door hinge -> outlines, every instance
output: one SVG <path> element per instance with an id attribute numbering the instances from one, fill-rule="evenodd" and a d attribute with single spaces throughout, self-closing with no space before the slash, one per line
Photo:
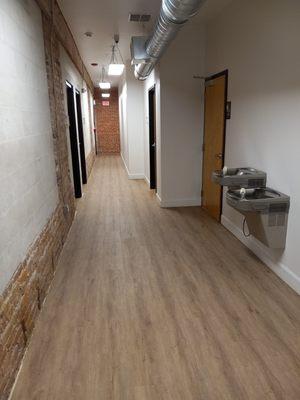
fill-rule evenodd
<path id="1" fill-rule="evenodd" d="M 203 198 L 204 194 L 204 192 L 202 188 L 201 190 L 201 198 Z"/>
<path id="2" fill-rule="evenodd" d="M 225 112 L 226 116 L 226 119 L 231 119 L 231 101 L 227 101 L 226 104 L 226 108 Z"/>
<path id="3" fill-rule="evenodd" d="M 202 147 L 202 152 L 206 151 L 205 150 L 205 144 L 203 142 Z"/>

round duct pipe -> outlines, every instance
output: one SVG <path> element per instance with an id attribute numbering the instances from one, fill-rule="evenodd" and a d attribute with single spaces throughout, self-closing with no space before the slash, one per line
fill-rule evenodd
<path id="1" fill-rule="evenodd" d="M 135 65 L 135 77 L 140 80 L 145 80 L 150 74 L 157 62 L 180 29 L 189 19 L 195 15 L 202 4 L 205 0 L 162 0 L 162 4 L 159 17 L 157 21 L 156 25 L 152 34 L 145 44 L 145 51 L 148 56 L 149 61 Z"/>

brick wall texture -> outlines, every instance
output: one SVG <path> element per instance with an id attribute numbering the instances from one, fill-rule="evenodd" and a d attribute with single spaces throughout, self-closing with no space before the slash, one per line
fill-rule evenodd
<path id="1" fill-rule="evenodd" d="M 73 189 L 69 172 L 67 140 L 66 136 L 65 115 L 63 96 L 63 86 L 60 63 L 59 46 L 62 41 L 62 37 L 67 36 L 64 46 L 70 42 L 69 54 L 73 52 L 81 69 L 81 73 L 86 79 L 87 73 L 76 53 L 77 46 L 72 41 L 61 18 L 57 28 L 52 17 L 59 13 L 54 0 L 36 0 L 42 9 L 46 65 L 50 103 L 51 121 L 56 169 L 57 182 L 59 194 L 59 204 L 41 233 L 32 245 L 25 260 L 20 264 L 6 289 L 0 296 L 0 400 L 7 400 L 14 382 L 38 315 L 52 280 L 61 250 L 66 239 L 75 214 L 75 207 Z M 87 159 L 89 174 L 94 160 L 94 151 Z M 57 31 L 62 24 L 62 33 Z"/>
<path id="2" fill-rule="evenodd" d="M 103 99 L 101 97 L 101 89 L 96 88 L 94 92 L 95 96 L 96 104 L 95 108 L 96 114 L 97 140 L 98 152 L 103 153 L 120 153 L 120 142 L 119 119 L 118 89 L 111 89 L 110 91 L 111 95 L 109 99 Z M 109 100 L 109 106 L 102 105 L 103 100 Z"/>
<path id="3" fill-rule="evenodd" d="M 76 44 L 74 40 L 73 36 L 68 26 L 62 13 L 56 0 L 35 0 L 40 7 L 44 15 L 50 19 L 62 46 L 63 46 L 73 62 L 92 92 L 94 92 L 94 86 L 92 81 L 83 62 Z"/>
<path id="4" fill-rule="evenodd" d="M 54 274 L 60 252 L 67 236 L 73 216 L 73 212 L 65 215 L 63 207 L 59 205 L 41 234 L 31 247 L 26 258 L 18 268 L 5 292 L 0 297 L 0 333 L 1 337 L 0 348 L 0 399 L 5 400 L 9 398 L 9 395 L 24 354 L 38 315 L 41 308 Z"/>

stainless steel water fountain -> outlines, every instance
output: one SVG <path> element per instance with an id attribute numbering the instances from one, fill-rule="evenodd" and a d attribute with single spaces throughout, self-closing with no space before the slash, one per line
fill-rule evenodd
<path id="1" fill-rule="evenodd" d="M 221 186 L 225 186 L 233 188 L 247 188 L 266 187 L 266 173 L 253 168 L 246 167 L 242 168 L 230 168 L 224 167 L 223 170 L 218 170 L 213 172 L 212 178 L 214 182 L 220 184 Z"/>
<path id="2" fill-rule="evenodd" d="M 213 181 L 223 186 L 228 186 L 228 190 L 226 194 L 226 203 L 244 215 L 250 234 L 270 248 L 284 248 L 286 241 L 287 226 L 290 203 L 290 197 L 280 192 L 266 187 L 266 173 L 252 168 L 227 168 L 225 166 L 223 170 L 214 172 L 212 178 Z"/>

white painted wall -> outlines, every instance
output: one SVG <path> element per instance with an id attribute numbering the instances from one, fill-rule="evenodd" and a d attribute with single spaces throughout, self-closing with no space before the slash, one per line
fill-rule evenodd
<path id="1" fill-rule="evenodd" d="M 127 112 L 128 134 L 130 158 L 129 159 L 129 171 L 132 177 L 136 179 L 144 179 L 144 102 L 143 104 L 144 96 L 144 90 L 142 82 L 136 80 L 133 73 L 131 66 L 126 71 L 127 93 Z"/>
<path id="2" fill-rule="evenodd" d="M 0 5 L 0 145 L 0 178 L 1 182 L 0 205 L 0 293 L 3 291 L 19 264 L 25 257 L 29 247 L 40 233 L 58 204 L 58 199 L 49 106 L 49 102 L 41 16 L 39 8 L 33 0 L 25 2 L 14 0 L 1 0 Z"/>
<path id="3" fill-rule="evenodd" d="M 204 28 L 188 23 L 180 32 L 161 59 L 159 67 L 160 79 L 161 123 L 161 189 L 160 197 L 162 206 L 188 206 L 201 204 L 201 177 L 202 155 L 203 121 L 203 81 L 193 79 L 193 75 L 204 75 Z"/>
<path id="4" fill-rule="evenodd" d="M 91 102 L 91 93 L 87 86 L 85 82 L 83 80 L 83 86 L 86 90 L 86 92 L 85 93 L 81 93 L 82 115 L 83 121 L 85 144 L 85 154 L 86 158 L 94 148 L 93 122 L 93 105 L 92 107 L 90 106 Z"/>
<path id="5" fill-rule="evenodd" d="M 89 88 L 88 91 L 88 99 L 90 110 L 90 119 L 89 117 L 90 125 L 91 138 L 90 143 L 90 151 L 93 150 L 95 151 L 96 147 L 95 139 L 95 135 L 94 131 L 95 127 L 95 117 L 94 98 Z M 86 148 L 86 157 L 89 153 L 89 152 Z"/>
<path id="6" fill-rule="evenodd" d="M 128 135 L 127 112 L 127 86 L 126 82 L 125 75 L 123 75 L 121 83 L 119 87 L 119 116 L 120 124 L 119 122 L 120 130 L 120 147 L 121 155 L 123 162 L 128 174 L 129 174 L 128 168 L 129 164 L 129 156 L 128 139 Z"/>
<path id="7" fill-rule="evenodd" d="M 180 33 L 164 55 L 159 64 L 144 83 L 136 80 L 130 65 L 126 64 L 126 72 L 119 87 L 120 122 L 121 140 L 121 154 L 129 176 L 133 178 L 144 178 L 149 182 L 150 177 L 149 154 L 149 117 L 148 92 L 155 84 L 156 94 L 156 141 L 157 163 L 157 193 L 161 206 L 180 206 L 199 205 L 201 201 L 201 179 L 203 120 L 203 82 L 192 78 L 194 74 L 202 75 L 204 71 L 204 29 L 199 30 L 199 25 L 187 25 Z"/>
<path id="8" fill-rule="evenodd" d="M 73 87 L 79 91 L 81 96 L 81 104 L 82 110 L 83 128 L 84 136 L 85 154 L 86 158 L 95 147 L 92 121 L 93 119 L 93 107 L 89 110 L 89 90 L 86 83 L 82 78 L 80 74 L 65 50 L 61 45 L 60 48 L 60 61 L 62 73 L 62 78 L 63 84 L 67 81 L 73 85 Z M 64 89 L 65 110 L 66 118 L 66 134 L 68 142 L 69 156 L 69 168 L 71 176 L 73 175 L 72 170 L 72 162 L 70 146 L 69 127 L 67 123 L 68 119 L 68 113 L 66 91 Z M 82 89 L 86 89 L 84 93 L 82 93 Z"/>
<path id="9" fill-rule="evenodd" d="M 223 223 L 251 248 L 288 283 L 300 292 L 299 236 L 300 220 L 300 181 L 298 171 L 299 166 L 300 130 L 300 81 L 299 77 L 300 65 L 299 39 L 300 35 L 300 2 L 295 0 L 272 0 L 264 2 L 257 0 L 235 0 L 208 24 L 207 37 L 207 75 L 229 68 L 229 98 L 232 102 L 232 118 L 227 124 L 225 164 L 229 166 L 252 166 L 266 171 L 268 175 L 268 186 L 290 195 L 291 201 L 286 249 L 282 252 L 270 250 L 252 238 L 247 240 L 241 235 L 242 216 L 225 204 L 223 212 Z"/>
<path id="10" fill-rule="evenodd" d="M 196 25 L 187 24 L 180 32 L 165 53 L 156 69 L 147 79 L 144 84 L 144 102 L 145 106 L 144 129 L 144 140 L 145 146 L 144 151 L 145 177 L 149 182 L 149 125 L 148 92 L 155 84 L 156 90 L 156 138 L 157 160 L 157 195 L 160 201 L 160 205 L 164 207 L 189 206 L 201 204 L 201 177 L 203 125 L 203 81 L 193 79 L 193 75 L 204 75 L 204 58 L 205 52 L 204 29 Z"/>
<path id="11" fill-rule="evenodd" d="M 120 121 L 121 153 L 128 175 L 130 179 L 144 179 L 144 89 L 143 84 L 134 78 L 133 71 L 129 62 L 126 65 L 126 70 L 123 75 L 119 88 L 119 99 Z"/>

